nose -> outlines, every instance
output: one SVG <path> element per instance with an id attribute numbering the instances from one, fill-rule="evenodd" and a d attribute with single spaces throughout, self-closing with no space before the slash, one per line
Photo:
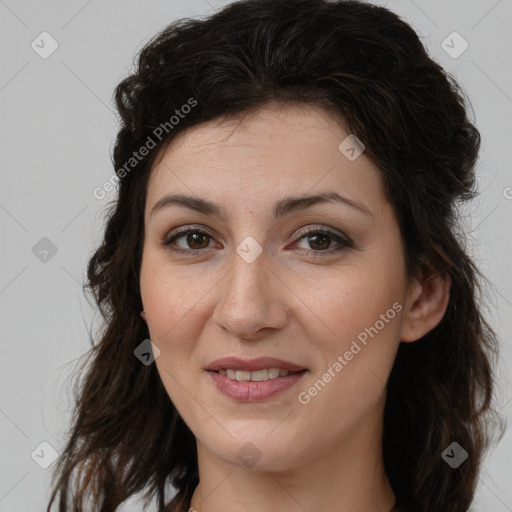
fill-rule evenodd
<path id="1" fill-rule="evenodd" d="M 249 340 L 256 340 L 267 334 L 270 329 L 281 329 L 287 322 L 286 292 L 289 290 L 277 276 L 277 271 L 270 267 L 264 251 L 255 261 L 249 263 L 236 253 L 234 254 L 231 268 L 218 287 L 218 300 L 213 315 L 214 322 L 224 330 L 238 338 Z"/>

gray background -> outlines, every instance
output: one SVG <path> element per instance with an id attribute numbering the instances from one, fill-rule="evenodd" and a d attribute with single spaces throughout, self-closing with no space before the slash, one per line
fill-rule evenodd
<path id="1" fill-rule="evenodd" d="M 51 467 L 44 469 L 35 463 L 47 461 L 52 449 L 40 443 L 47 442 L 59 453 L 62 449 L 72 406 L 69 378 L 78 360 L 89 348 L 87 327 L 99 319 L 81 291 L 86 263 L 101 235 L 104 210 L 114 194 L 100 201 L 93 197 L 93 190 L 111 177 L 113 172 L 109 154 L 118 128 L 111 101 L 114 86 L 128 73 L 135 53 L 148 39 L 176 17 L 207 15 L 230 2 L 210 0 L 154 0 L 149 2 L 81 0 L 66 1 L 0 0 L 0 127 L 1 161 L 0 217 L 2 240 L 0 255 L 0 309 L 2 344 L 0 383 L 0 512 L 32 512 L 43 509 L 48 500 Z M 512 104 L 511 63 L 512 45 L 512 0 L 395 0 L 379 2 L 404 17 L 422 36 L 433 57 L 446 67 L 463 85 L 472 102 L 483 141 L 479 169 L 481 195 L 465 213 L 471 249 L 477 262 L 496 288 L 487 302 L 490 316 L 503 339 L 502 357 L 498 371 L 498 409 L 509 422 L 512 415 L 512 346 L 511 339 L 512 282 L 509 267 L 512 242 L 510 226 L 512 217 L 511 124 Z M 501 442 L 488 454 L 472 511 L 499 512 L 512 511 L 512 436 L 509 428 Z M 456 30 L 470 46 L 456 59 L 446 53 L 441 43 Z M 59 43 L 56 51 L 45 60 L 31 47 L 31 43 L 42 45 L 39 35 L 45 30 Z M 58 250 L 53 256 L 32 249 L 45 236 Z M 463 42 L 452 36 L 446 40 L 454 52 L 460 52 Z M 126 511 L 142 510 L 134 499 L 121 508 Z M 45 38 L 44 52 L 51 48 L 49 39 Z"/>

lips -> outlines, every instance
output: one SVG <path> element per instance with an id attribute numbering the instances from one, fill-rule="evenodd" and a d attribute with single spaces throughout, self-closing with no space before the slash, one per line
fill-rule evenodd
<path id="1" fill-rule="evenodd" d="M 256 402 L 268 400 L 290 389 L 298 383 L 308 371 L 305 367 L 286 361 L 270 357 L 262 357 L 254 359 L 242 359 L 234 357 L 227 357 L 213 361 L 205 368 L 212 382 L 220 392 L 232 399 L 242 402 Z"/>
<path id="2" fill-rule="evenodd" d="M 250 372 L 272 368 L 278 368 L 283 370 L 287 370 L 291 373 L 300 372 L 308 368 L 283 360 L 270 357 L 262 357 L 254 359 L 242 359 L 234 357 L 225 357 L 214 361 L 207 366 L 205 370 L 212 371 L 226 370 L 228 369 L 244 371 Z"/>

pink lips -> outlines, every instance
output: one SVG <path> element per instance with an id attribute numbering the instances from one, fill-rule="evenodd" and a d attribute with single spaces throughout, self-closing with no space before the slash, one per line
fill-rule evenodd
<path id="1" fill-rule="evenodd" d="M 266 400 L 288 389 L 297 383 L 303 376 L 307 370 L 305 368 L 292 363 L 277 359 L 268 357 L 263 357 L 255 359 L 247 360 L 231 357 L 216 360 L 207 366 L 208 373 L 213 382 L 220 391 L 227 396 L 236 400 L 250 402 Z M 278 368 L 287 370 L 291 372 L 296 372 L 287 376 L 263 381 L 237 381 L 216 373 L 220 369 L 229 369 L 249 371 L 255 371 L 268 368 Z"/>

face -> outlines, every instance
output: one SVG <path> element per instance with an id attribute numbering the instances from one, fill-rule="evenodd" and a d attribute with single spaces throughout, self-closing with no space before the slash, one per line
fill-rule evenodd
<path id="1" fill-rule="evenodd" d="M 147 191 L 143 258 L 140 277 L 141 293 L 151 339 L 161 352 L 155 363 L 169 396 L 202 447 L 221 460 L 241 466 L 245 455 L 257 457 L 259 469 L 288 469 L 331 451 L 382 416 L 386 384 L 400 340 L 405 295 L 405 270 L 401 234 L 392 206 L 385 198 L 383 182 L 376 166 L 364 155 L 338 148 L 349 134 L 322 110 L 304 106 L 268 107 L 241 120 L 210 121 L 173 140 L 152 169 Z"/>

